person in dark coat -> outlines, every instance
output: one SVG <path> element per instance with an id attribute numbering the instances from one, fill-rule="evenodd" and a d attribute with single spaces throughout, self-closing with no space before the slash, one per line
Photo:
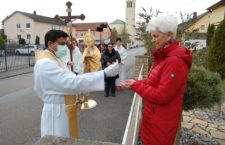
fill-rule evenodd
<path id="1" fill-rule="evenodd" d="M 113 43 L 110 43 L 109 42 L 108 47 L 102 55 L 101 60 L 103 69 L 110 65 L 111 64 L 112 64 L 118 61 L 119 64 L 121 61 L 120 55 L 119 54 L 113 47 Z M 105 97 L 108 97 L 110 95 L 109 93 L 111 92 L 111 96 L 114 97 L 115 97 L 116 93 L 115 95 L 115 80 L 120 76 L 118 75 L 114 77 L 106 77 L 105 82 Z"/>
<path id="2" fill-rule="evenodd" d="M 152 50 L 153 57 L 153 61 L 148 77 L 144 80 L 126 80 L 122 85 L 123 88 L 128 88 L 133 90 L 141 96 L 143 100 L 143 113 L 141 122 L 140 133 L 141 140 L 144 145 L 173 145 L 175 140 L 176 134 L 181 120 L 183 99 L 189 72 L 192 64 L 192 52 L 187 48 L 183 46 L 176 40 L 175 41 L 177 30 L 178 22 L 176 17 L 172 15 L 168 14 L 162 14 L 154 18 L 153 17 L 147 27 L 147 31 L 151 33 L 152 42 L 154 46 Z"/>

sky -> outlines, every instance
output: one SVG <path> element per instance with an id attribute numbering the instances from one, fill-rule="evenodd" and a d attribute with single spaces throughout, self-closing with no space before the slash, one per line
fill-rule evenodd
<path id="1" fill-rule="evenodd" d="M 72 3 L 72 15 L 79 15 L 83 13 L 86 17 L 84 21 L 77 20 L 74 22 L 106 22 L 110 23 L 115 20 L 118 19 L 125 21 L 125 0 L 70 0 Z M 7 16 L 8 16 L 17 10 L 20 11 L 31 13 L 35 10 L 38 15 L 48 16 L 49 17 L 53 17 L 57 14 L 61 16 L 67 15 L 65 3 L 69 0 L 0 0 L 0 22 Z M 190 13 L 197 12 L 198 15 L 207 11 L 205 9 L 219 1 L 220 0 L 136 0 L 136 22 L 138 19 L 137 13 L 142 12 L 141 7 L 143 7 L 148 11 L 152 6 L 153 10 L 157 10 L 168 13 L 175 14 L 181 12 Z"/>

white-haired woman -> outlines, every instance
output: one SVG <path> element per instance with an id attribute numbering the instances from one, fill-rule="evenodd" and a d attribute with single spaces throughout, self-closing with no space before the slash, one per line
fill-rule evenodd
<path id="1" fill-rule="evenodd" d="M 180 119 L 182 114 L 182 110 L 183 96 L 185 91 L 188 74 L 192 64 L 192 55 L 191 51 L 183 46 L 177 41 L 175 40 L 176 36 L 178 23 L 176 17 L 172 15 L 168 14 L 162 14 L 158 16 L 153 18 L 152 18 L 147 27 L 147 31 L 151 32 L 151 36 L 154 47 L 152 50 L 153 58 L 153 62 L 147 79 L 143 80 L 126 80 L 122 85 L 123 88 L 131 89 L 138 93 L 143 99 L 143 103 L 144 107 L 142 121 L 140 129 L 140 135 L 142 143 L 146 145 L 173 145 L 179 125 Z"/>

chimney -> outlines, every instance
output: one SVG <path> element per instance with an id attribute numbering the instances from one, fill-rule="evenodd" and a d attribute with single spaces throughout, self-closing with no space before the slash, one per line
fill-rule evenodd
<path id="1" fill-rule="evenodd" d="M 33 14 L 36 15 L 36 11 L 33 11 Z"/>
<path id="2" fill-rule="evenodd" d="M 193 12 L 193 19 L 196 19 L 197 17 L 197 12 Z"/>

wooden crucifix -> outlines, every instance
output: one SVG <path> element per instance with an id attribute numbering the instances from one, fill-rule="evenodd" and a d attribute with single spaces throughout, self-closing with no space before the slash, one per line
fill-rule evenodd
<path id="1" fill-rule="evenodd" d="M 66 16 L 62 16 L 56 15 L 55 18 L 57 21 L 64 21 L 66 23 L 67 27 L 67 32 L 69 36 L 69 41 L 70 43 L 68 47 L 69 47 L 70 53 L 70 59 L 73 63 L 73 57 L 72 53 L 74 49 L 74 47 L 71 43 L 72 39 L 72 22 L 76 20 L 77 19 L 83 20 L 85 19 L 85 15 L 84 14 L 78 15 L 76 15 L 72 16 L 71 14 L 72 10 L 71 5 L 72 7 L 72 4 L 69 0 L 66 4 L 67 7 L 66 12 L 69 14 Z M 71 64 L 71 71 L 73 71 L 73 67 Z"/>

